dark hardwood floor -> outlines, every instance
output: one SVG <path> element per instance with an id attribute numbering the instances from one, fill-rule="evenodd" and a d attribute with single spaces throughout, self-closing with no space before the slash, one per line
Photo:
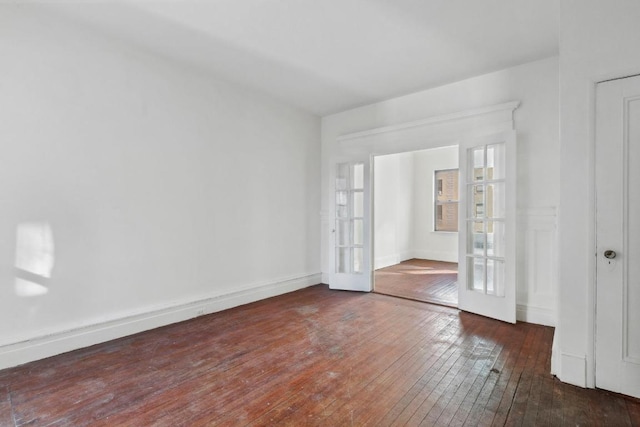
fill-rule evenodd
<path id="1" fill-rule="evenodd" d="M 399 264 L 376 270 L 374 274 L 375 283 L 374 288 L 377 293 L 453 307 L 457 307 L 458 301 L 457 278 L 458 264 L 454 263 L 419 259 L 410 259 Z"/>
<path id="2" fill-rule="evenodd" d="M 332 291 L 321 285 L 10 369 L 0 372 L 0 425 L 7 426 L 97 426 L 304 425 L 330 426 L 399 425 L 592 425 L 623 426 L 640 425 L 640 404 L 603 391 L 586 390 L 564 384 L 549 375 L 550 351 L 554 328 L 524 323 L 512 325 L 443 307 L 383 295 Z"/>

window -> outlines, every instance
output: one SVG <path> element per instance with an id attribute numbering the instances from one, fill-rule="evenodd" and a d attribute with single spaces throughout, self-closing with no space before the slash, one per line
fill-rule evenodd
<path id="1" fill-rule="evenodd" d="M 459 174 L 458 169 L 451 169 L 447 170 L 438 170 L 434 172 L 435 209 L 434 231 L 458 232 L 458 186 Z"/>

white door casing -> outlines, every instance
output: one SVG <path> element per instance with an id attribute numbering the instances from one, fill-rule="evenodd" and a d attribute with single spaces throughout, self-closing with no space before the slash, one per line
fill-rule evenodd
<path id="1" fill-rule="evenodd" d="M 371 223 L 371 162 L 370 157 L 353 161 L 340 161 L 334 164 L 333 173 L 333 199 L 332 258 L 329 286 L 334 289 L 370 292 L 372 288 Z"/>
<path id="2" fill-rule="evenodd" d="M 515 131 L 505 131 L 484 137 L 462 140 L 459 146 L 460 189 L 459 230 L 458 307 L 463 310 L 511 323 L 516 323 L 516 146 Z"/>
<path id="3" fill-rule="evenodd" d="M 596 370 L 596 387 L 618 392 L 640 398 L 640 77 L 632 77 L 598 84 L 596 94 L 596 136 L 595 159 L 596 220 Z"/>

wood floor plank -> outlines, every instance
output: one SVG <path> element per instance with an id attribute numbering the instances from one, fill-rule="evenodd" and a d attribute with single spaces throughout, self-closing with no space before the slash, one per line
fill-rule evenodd
<path id="1" fill-rule="evenodd" d="M 536 374 L 535 369 L 538 364 L 539 353 L 534 353 L 530 356 L 528 353 L 523 370 L 516 387 L 516 393 L 512 400 L 507 417 L 506 425 L 533 425 L 537 416 L 539 396 L 539 382 Z M 537 328 L 532 338 L 531 344 L 533 348 L 537 348 L 541 345 L 543 333 L 543 328 Z"/>
<path id="2" fill-rule="evenodd" d="M 479 402 L 486 401 L 485 398 L 488 398 L 488 391 L 495 383 L 493 380 L 496 376 L 495 370 L 496 362 L 500 357 L 503 352 L 504 347 L 497 338 L 501 333 L 500 328 L 496 328 L 495 343 L 493 349 L 486 359 L 481 371 L 465 396 L 449 425 L 456 426 L 463 426 L 471 414 L 475 406 Z"/>
<path id="3" fill-rule="evenodd" d="M 2 385 L 0 380 L 0 426 L 14 426 L 14 421 L 12 408 L 9 390 L 8 386 Z"/>
<path id="4" fill-rule="evenodd" d="M 390 401 L 381 397 L 389 394 L 394 396 L 407 390 L 414 383 L 417 376 L 426 369 L 426 365 L 435 363 L 436 358 L 432 355 L 439 350 L 433 346 L 434 335 L 423 333 L 418 342 L 400 359 L 383 372 L 359 391 L 365 395 L 353 403 L 353 408 L 344 407 L 334 415 L 333 419 L 340 419 L 344 410 L 348 409 L 355 424 L 364 426 L 367 422 L 377 424 L 380 420 L 391 408 L 395 403 L 395 399 Z M 453 332 L 449 326 L 453 323 L 453 319 L 440 330 L 448 332 L 439 335 L 440 340 Z"/>
<path id="5" fill-rule="evenodd" d="M 631 419 L 625 399 L 615 394 L 609 392 L 603 391 L 596 393 L 592 390 L 588 390 L 586 394 L 583 389 L 573 386 L 565 384 L 558 384 L 565 389 L 566 400 L 563 409 L 565 424 L 572 422 L 573 418 L 577 418 L 576 413 L 579 400 L 586 400 L 581 406 L 589 409 L 589 419 L 601 419 L 606 421 L 606 425 L 625 427 L 626 426 L 636 426 L 631 423 Z"/>
<path id="6" fill-rule="evenodd" d="M 476 425 L 489 426 L 494 424 L 494 420 L 502 402 L 507 392 L 507 387 L 513 374 L 513 369 L 520 355 L 522 347 L 527 335 L 527 329 L 523 328 L 509 328 L 501 338 L 503 343 L 507 348 L 502 358 L 497 361 L 493 368 L 496 375 L 495 383 L 486 404 L 475 407 L 472 411 L 473 416 L 469 416 L 469 422 L 464 425 Z M 509 394 L 507 398 L 513 399 L 513 394 Z"/>
<path id="7" fill-rule="evenodd" d="M 332 404 L 323 411 L 323 415 L 328 424 L 333 419 L 337 419 L 347 413 L 350 419 L 357 409 L 357 405 L 354 401 L 354 396 L 367 396 L 371 389 L 375 387 L 376 381 L 380 382 L 389 377 L 390 373 L 396 372 L 398 366 L 404 366 L 401 364 L 395 364 L 391 361 L 387 359 L 385 353 L 380 353 L 377 358 L 384 363 L 383 368 L 379 369 L 359 384 L 354 384 L 345 390 L 345 394 L 336 399 Z M 358 367 L 354 365 L 351 376 L 357 375 Z M 356 373 L 353 373 L 354 369 Z"/>
<path id="8" fill-rule="evenodd" d="M 468 326 L 459 335 L 458 339 L 451 344 L 429 372 L 427 372 L 420 378 L 407 396 L 410 400 L 405 406 L 392 425 L 404 425 L 408 423 L 418 423 L 422 421 L 434 405 L 440 395 L 445 391 L 442 389 L 448 385 L 452 378 L 451 369 L 455 369 L 465 362 L 463 356 L 469 346 L 473 346 L 475 341 L 475 331 L 480 331 L 482 327 L 482 321 L 478 321 Z M 465 314 L 461 314 L 461 319 L 468 316 Z"/>
<path id="9" fill-rule="evenodd" d="M 525 370 L 527 367 L 531 368 L 531 358 L 537 353 L 535 344 L 536 328 L 529 327 L 526 336 L 514 365 L 510 367 L 511 373 L 509 380 L 506 385 L 503 397 L 493 419 L 493 423 L 497 425 L 504 425 L 507 421 L 516 397 L 516 393 L 520 387 L 524 394 L 528 394 L 527 386 L 529 385 L 528 374 Z"/>
<path id="10" fill-rule="evenodd" d="M 457 271 L 458 267 L 457 263 L 417 259 L 411 259 L 392 266 L 376 270 L 374 276 L 375 292 L 383 294 L 454 307 L 458 305 Z"/>
<path id="11" fill-rule="evenodd" d="M 469 372 L 463 371 L 459 372 L 445 395 L 440 398 L 438 405 L 443 406 L 442 411 L 430 411 L 423 421 L 423 423 L 430 424 L 450 425 L 454 417 L 460 411 L 465 412 L 471 409 L 471 401 L 468 408 L 462 407 L 462 404 L 470 393 L 475 393 L 468 400 L 475 400 L 477 396 L 475 394 L 478 389 L 473 387 L 476 382 L 481 383 L 485 382 L 482 378 L 486 377 L 489 372 L 493 359 L 494 350 L 497 344 L 495 339 L 498 332 L 497 327 L 492 332 L 488 333 L 478 343 L 474 350 L 468 357 L 468 363 L 472 364 Z"/>
<path id="12" fill-rule="evenodd" d="M 403 351 L 401 347 L 390 352 L 389 343 L 379 338 L 388 331 L 380 326 L 374 330 L 362 341 L 362 345 L 366 345 L 370 352 L 360 351 L 355 347 L 352 352 L 339 360 L 329 364 L 324 363 L 320 365 L 320 372 L 331 372 L 332 380 L 339 380 L 339 374 L 336 370 L 343 372 L 348 369 L 347 383 L 356 382 L 355 386 L 364 386 L 366 379 L 372 377 L 374 372 L 380 372 L 387 364 L 394 363 L 402 364 L 404 355 L 398 357 L 397 351 Z M 294 396 L 282 402 L 262 418 L 254 422 L 259 425 L 262 421 L 283 422 L 282 415 L 288 413 L 291 407 L 304 408 L 308 418 L 318 417 L 320 412 L 326 416 L 329 411 L 329 405 L 323 405 L 321 409 L 316 406 L 315 410 L 307 406 L 302 396 Z M 300 381 L 300 388 L 319 387 L 314 381 L 303 377 Z M 428 313 L 423 323 L 436 320 L 436 313 Z M 355 394 L 358 390 L 349 388 L 349 394 Z M 328 383 L 325 388 L 336 387 Z M 366 367 L 366 372 L 362 369 L 358 369 L 359 366 Z M 334 397 L 332 403 L 340 401 Z M 364 337 L 368 334 L 359 334 Z M 325 389 L 320 389 L 321 394 Z M 380 357 L 382 353 L 384 358 Z"/>
<path id="13" fill-rule="evenodd" d="M 406 378 L 402 384 L 398 387 L 397 396 L 402 396 L 401 400 L 396 399 L 392 400 L 393 404 L 390 410 L 388 409 L 381 413 L 382 409 L 377 407 L 378 411 L 370 413 L 369 419 L 365 421 L 365 425 L 390 425 L 405 409 L 408 403 L 412 401 L 416 394 L 419 390 L 418 383 L 426 379 L 423 373 L 431 371 L 442 358 L 444 354 L 455 346 L 455 340 L 454 336 L 457 335 L 458 329 L 456 325 L 448 324 L 446 328 L 441 329 L 436 336 L 434 336 L 433 341 L 428 348 L 428 356 L 414 375 Z"/>
<path id="14" fill-rule="evenodd" d="M 626 411 L 628 412 L 631 424 L 631 425 L 636 426 L 640 426 L 640 400 L 636 399 L 630 400 L 625 400 Z"/>
<path id="15" fill-rule="evenodd" d="M 563 406 L 565 402 L 564 396 L 565 394 L 563 385 L 558 381 L 554 380 L 552 383 L 552 393 L 553 397 L 552 401 L 551 410 L 549 414 L 550 421 L 550 425 L 554 426 L 556 425 L 561 426 L 565 424 L 564 419 L 564 415 Z M 572 421 L 568 420 L 570 422 Z"/>
<path id="16" fill-rule="evenodd" d="M 385 337 L 388 328 L 397 328 L 393 321 L 394 318 L 386 318 L 384 328 L 380 325 L 371 328 L 370 332 L 363 332 L 363 328 L 358 328 L 359 342 L 363 345 L 367 345 L 371 352 L 359 351 L 357 342 L 354 343 L 349 354 L 358 357 L 365 357 L 370 360 L 360 360 L 352 361 L 349 355 L 340 358 L 340 360 L 331 364 L 325 368 L 325 372 L 331 372 L 332 378 L 338 380 L 344 376 L 344 372 L 348 369 L 348 383 L 356 382 L 358 384 L 363 383 L 363 379 L 369 378 L 386 363 L 385 359 L 380 357 L 381 353 L 387 355 L 390 342 L 386 339 L 380 337 Z M 336 390 L 334 390 L 332 403 L 322 402 L 321 414 L 312 412 L 308 415 L 325 417 L 332 412 L 336 404 L 340 402 L 339 393 L 344 391 L 338 390 L 338 396 L 336 396 Z M 289 405 L 289 402 L 282 402 L 281 405 Z M 353 366 L 362 368 L 354 371 Z M 278 411 L 277 407 L 270 411 Z M 402 323 L 402 317 L 397 320 Z M 350 389 L 346 392 L 353 393 Z M 424 311 L 428 315 L 429 311 Z M 396 360 L 393 356 L 391 359 Z"/>
<path id="17" fill-rule="evenodd" d="M 437 344 L 434 347 L 431 337 L 427 336 L 423 336 L 428 344 L 426 348 L 420 347 L 418 352 L 407 353 L 403 357 L 408 355 L 412 356 L 416 354 L 420 356 L 423 354 L 423 350 L 431 354 L 427 360 L 419 366 L 415 363 L 411 365 L 394 364 L 371 382 L 366 387 L 359 391 L 369 396 L 364 401 L 358 400 L 352 404 L 344 405 L 331 416 L 333 420 L 339 419 L 342 413 L 348 412 L 350 417 L 353 417 L 354 422 L 363 423 L 368 419 L 373 421 L 376 425 L 382 414 L 367 410 L 371 407 L 383 411 L 390 406 L 393 406 L 394 400 L 390 402 L 386 399 L 381 401 L 380 396 L 383 396 L 392 391 L 397 390 L 401 392 L 406 389 L 415 382 L 415 378 L 421 371 L 434 362 L 434 356 L 433 351 L 441 351 L 442 346 Z M 454 330 L 449 328 L 451 322 L 447 322 L 438 337 L 436 337 L 437 341 L 441 341 L 445 336 L 450 336 Z M 418 364 L 424 359 L 419 357 Z M 412 370 L 418 366 L 417 371 Z"/>
<path id="18" fill-rule="evenodd" d="M 10 369 L 0 372 L 0 426 L 27 426 L 70 425 L 78 426 L 273 425 L 293 426 L 482 425 L 638 425 L 640 403 L 601 390 L 585 390 L 559 382 L 549 375 L 550 351 L 554 329 L 525 323 L 511 325 L 452 309 L 383 295 L 331 291 L 325 286 L 314 287 Z"/>

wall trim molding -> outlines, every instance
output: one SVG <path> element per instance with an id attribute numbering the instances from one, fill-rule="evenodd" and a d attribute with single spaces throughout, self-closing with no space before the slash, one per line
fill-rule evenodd
<path id="1" fill-rule="evenodd" d="M 533 207 L 518 210 L 518 238 L 521 244 L 519 248 L 518 259 L 517 320 L 549 326 L 557 326 L 557 289 L 558 277 L 556 261 L 557 245 L 557 208 L 553 206 Z"/>
<path id="2" fill-rule="evenodd" d="M 196 300 L 178 303 L 167 307 L 153 309 L 140 313 L 78 328 L 66 330 L 0 346 L 0 370 L 119 338 L 228 309 L 301 289 L 321 283 L 321 272 L 272 282 L 211 295 Z"/>
<path id="3" fill-rule="evenodd" d="M 561 364 L 558 375 L 559 379 L 564 382 L 584 388 L 587 386 L 586 375 L 586 355 L 576 355 L 562 352 L 560 355 L 560 364 Z"/>
<path id="4" fill-rule="evenodd" d="M 397 253 L 398 254 L 387 255 L 376 258 L 373 264 L 373 269 L 376 270 L 394 265 L 399 264 L 403 261 L 401 254 Z"/>
<path id="5" fill-rule="evenodd" d="M 393 125 L 375 128 L 362 131 L 345 134 L 337 137 L 337 141 L 341 142 L 370 137 L 375 135 L 403 130 L 417 127 L 428 126 L 453 121 L 459 120 L 500 111 L 507 110 L 515 111 L 520 105 L 520 101 L 514 101 L 506 103 L 442 115 L 414 121 Z"/>
<path id="6" fill-rule="evenodd" d="M 412 258 L 431 260 L 437 261 L 458 263 L 458 252 L 448 252 L 429 250 L 414 250 L 412 256 Z"/>
<path id="7" fill-rule="evenodd" d="M 516 309 L 516 318 L 518 321 L 549 326 L 556 326 L 555 314 L 555 310 L 549 308 L 532 306 L 531 305 L 517 304 Z"/>

